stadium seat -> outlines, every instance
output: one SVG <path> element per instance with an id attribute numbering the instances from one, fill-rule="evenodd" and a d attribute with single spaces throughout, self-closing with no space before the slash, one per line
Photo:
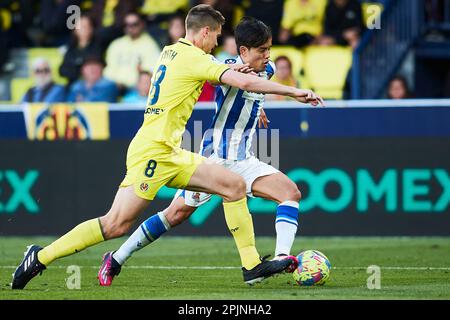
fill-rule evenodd
<path id="1" fill-rule="evenodd" d="M 332 47 L 311 46 L 305 49 L 305 61 L 304 66 L 305 74 L 309 87 L 324 98 L 331 99 L 342 99 L 345 82 L 347 75 L 352 63 L 352 51 L 351 47 L 331 46 Z"/>
<path id="2" fill-rule="evenodd" d="M 33 79 L 31 78 L 13 78 L 11 82 L 11 101 L 14 103 L 19 103 L 22 99 L 22 98 L 29 88 L 33 86 L 34 84 Z"/>
<path id="3" fill-rule="evenodd" d="M 233 28 L 235 28 L 238 24 L 241 19 L 245 16 L 245 8 L 241 5 L 235 5 L 234 8 L 233 12 L 232 21 Z"/>
<path id="4" fill-rule="evenodd" d="M 35 58 L 40 57 L 44 57 L 49 61 L 54 81 L 59 84 L 67 84 L 67 79 L 59 75 L 59 68 L 62 63 L 63 59 L 63 55 L 60 50 L 61 49 L 55 48 L 29 48 L 28 51 L 28 65 L 30 72 L 29 74 L 31 75 L 32 62 Z"/>
<path id="5" fill-rule="evenodd" d="M 270 52 L 270 56 L 272 61 L 275 61 L 276 58 L 280 56 L 286 56 L 291 60 L 292 66 L 293 76 L 297 77 L 302 73 L 303 63 L 304 61 L 302 51 L 299 50 L 292 46 L 273 46 Z"/>
<path id="6" fill-rule="evenodd" d="M 0 30 L 7 30 L 11 27 L 12 21 L 12 13 L 6 9 L 4 8 L 0 8 Z"/>

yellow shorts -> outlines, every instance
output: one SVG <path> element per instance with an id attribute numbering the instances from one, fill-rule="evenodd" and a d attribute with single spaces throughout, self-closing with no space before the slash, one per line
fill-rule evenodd
<path id="1" fill-rule="evenodd" d="M 153 142 L 150 144 L 142 139 L 136 137 L 131 143 L 128 149 L 127 156 L 127 173 L 119 187 L 127 187 L 133 184 L 136 195 L 144 199 L 153 200 L 156 194 L 161 187 L 165 185 L 169 187 L 184 189 L 188 184 L 191 177 L 197 168 L 206 158 L 198 154 L 187 151 L 178 147 L 174 148 L 162 143 Z"/>

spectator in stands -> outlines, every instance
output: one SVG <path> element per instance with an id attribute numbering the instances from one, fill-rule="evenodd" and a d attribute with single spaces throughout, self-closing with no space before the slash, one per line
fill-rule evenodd
<path id="1" fill-rule="evenodd" d="M 334 45 L 351 46 L 352 48 L 356 48 L 359 42 L 364 26 L 363 22 L 361 5 L 358 0 L 331 0 L 326 7 L 324 25 L 324 34 L 319 38 L 318 43 L 322 45 Z"/>
<path id="2" fill-rule="evenodd" d="M 11 48 L 22 47 L 28 47 L 32 45 L 32 40 L 27 32 L 33 23 L 35 4 L 30 0 L 24 0 L 20 1 L 14 0 L 0 0 L 0 14 L 2 17 L 2 25 L 0 28 L 4 30 L 4 34 L 2 36 L 6 37 L 7 41 Z"/>
<path id="3" fill-rule="evenodd" d="M 402 76 L 396 76 L 389 82 L 388 89 L 387 98 L 390 99 L 405 99 L 412 98 L 412 95 L 407 83 L 407 80 Z"/>
<path id="4" fill-rule="evenodd" d="M 0 74 L 5 70 L 3 70 L 3 66 L 5 65 L 9 58 L 9 54 L 10 48 L 6 30 L 7 25 L 7 21 L 3 21 L 5 20 L 0 13 L 0 46 L 3 50 L 0 50 Z"/>
<path id="5" fill-rule="evenodd" d="M 97 27 L 96 38 L 102 51 L 104 52 L 111 42 L 123 35 L 125 17 L 128 13 L 137 11 L 138 7 L 138 0 L 96 0 L 90 13 L 92 16 Z"/>
<path id="6" fill-rule="evenodd" d="M 175 43 L 179 40 L 177 39 L 184 37 L 186 33 L 185 28 L 185 18 L 180 15 L 176 15 L 169 19 L 168 38 L 168 39 L 165 45 L 170 45 Z"/>
<path id="7" fill-rule="evenodd" d="M 54 83 L 52 76 L 49 62 L 44 58 L 36 58 L 32 63 L 32 70 L 35 82 L 35 86 L 29 89 L 26 93 L 22 99 L 22 102 L 33 103 L 50 103 L 61 102 L 65 101 L 65 91 L 63 86 Z"/>
<path id="8" fill-rule="evenodd" d="M 173 17 L 177 15 L 184 16 L 189 7 L 189 0 L 142 0 L 142 4 L 139 11 L 143 16 L 150 34 L 159 43 L 165 43 L 167 40 L 167 34 L 168 30 L 167 22 Z"/>
<path id="9" fill-rule="evenodd" d="M 235 37 L 232 35 L 226 35 L 223 40 L 223 45 L 222 50 L 216 57 L 219 61 L 224 62 L 228 59 L 233 58 L 234 58 L 238 55 L 237 50 L 236 42 L 235 41 Z"/>
<path id="10" fill-rule="evenodd" d="M 280 27 L 283 14 L 283 8 L 284 0 L 245 0 L 244 6 L 244 12 L 245 16 L 250 16 L 259 20 L 264 21 L 264 23 L 270 27 L 273 35 L 278 35 L 280 32 Z M 273 44 L 275 45 L 279 44 L 278 38 L 275 36 L 273 39 Z M 244 1 L 237 1 L 240 2 L 244 2 Z"/>
<path id="11" fill-rule="evenodd" d="M 148 96 L 151 83 L 151 79 L 152 75 L 151 73 L 145 71 L 141 71 L 139 74 L 139 78 L 135 89 L 129 90 L 125 95 L 122 100 L 122 102 L 129 103 L 140 103 L 145 104 L 147 101 Z"/>
<path id="12" fill-rule="evenodd" d="M 103 76 L 104 61 L 100 57 L 92 56 L 85 59 L 81 68 L 82 79 L 74 83 L 70 88 L 68 99 L 69 102 L 116 102 L 118 94 L 117 88 L 114 82 L 106 79 Z"/>
<path id="13" fill-rule="evenodd" d="M 60 46 L 66 43 L 70 37 L 70 30 L 67 26 L 66 22 L 69 16 L 67 12 L 67 8 L 72 5 L 81 6 L 82 0 L 42 0 L 40 7 L 40 22 L 42 26 L 42 30 L 43 34 L 39 35 L 44 39 L 40 39 L 41 45 L 48 46 Z"/>
<path id="14" fill-rule="evenodd" d="M 233 22 L 234 20 L 235 7 L 235 3 L 240 2 L 235 0 L 234 1 L 226 0 L 194 0 L 190 2 L 192 7 L 199 4 L 206 4 L 210 5 L 220 12 L 225 17 L 225 23 L 222 27 L 222 34 L 232 34 L 234 30 Z"/>
<path id="15" fill-rule="evenodd" d="M 73 31 L 72 37 L 59 70 L 60 75 L 67 78 L 69 82 L 68 85 L 69 86 L 80 77 L 81 65 L 87 56 L 101 55 L 101 51 L 94 39 L 94 21 L 90 16 L 82 15 Z"/>
<path id="16" fill-rule="evenodd" d="M 274 64 L 275 62 L 276 69 L 275 73 L 271 80 L 281 84 L 295 87 L 299 87 L 299 84 L 292 72 L 292 64 L 290 60 L 287 56 L 280 56 L 275 59 Z M 270 94 L 265 96 L 267 100 L 286 100 L 291 99 L 288 97 L 277 95 Z"/>
<path id="17" fill-rule="evenodd" d="M 108 48 L 106 54 L 107 67 L 105 69 L 105 77 L 115 82 L 123 88 L 131 88 L 136 86 L 138 80 L 139 72 L 144 71 L 153 72 L 152 69 L 159 57 L 160 49 L 158 45 L 155 41 L 145 30 L 145 23 L 138 13 L 130 13 L 125 16 L 125 28 L 126 35 L 118 39 L 114 40 Z"/>
<path id="18" fill-rule="evenodd" d="M 326 0 L 286 0 L 283 9 L 283 16 L 281 24 L 281 30 L 278 39 L 281 44 L 286 44 L 295 46 L 299 48 L 316 43 L 317 39 L 321 35 L 323 30 L 322 23 L 326 4 Z"/>

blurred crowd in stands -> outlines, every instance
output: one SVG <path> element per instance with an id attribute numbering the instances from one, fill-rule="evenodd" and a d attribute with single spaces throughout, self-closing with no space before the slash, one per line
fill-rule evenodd
<path id="1" fill-rule="evenodd" d="M 274 46 L 286 45 L 300 49 L 309 46 L 341 46 L 356 49 L 365 28 L 361 0 L 206 0 L 202 1 L 186 0 L 0 0 L 0 73 L 10 72 L 8 64 L 12 48 L 59 48 L 63 56 L 57 71 L 65 83 L 57 83 L 52 75 L 51 64 L 45 57 L 37 57 L 30 61 L 33 84 L 21 99 L 26 102 L 56 102 L 60 101 L 79 102 L 105 101 L 110 102 L 145 102 L 150 85 L 154 65 L 163 47 L 175 42 L 184 35 L 184 17 L 191 7 L 200 3 L 211 4 L 226 17 L 218 49 L 214 54 L 221 61 L 236 56 L 237 52 L 232 30 L 242 17 L 248 15 L 262 20 L 272 28 Z M 281 54 L 274 61 L 278 70 L 273 80 L 281 83 L 298 86 L 302 85 L 293 73 L 293 62 L 289 56 Z M 214 100 L 214 88 L 206 84 L 200 101 Z M 75 20 L 75 28 L 68 27 L 72 14 L 76 13 L 80 7 L 81 18 Z M 281 99 L 276 96 L 269 96 L 268 99 Z"/>

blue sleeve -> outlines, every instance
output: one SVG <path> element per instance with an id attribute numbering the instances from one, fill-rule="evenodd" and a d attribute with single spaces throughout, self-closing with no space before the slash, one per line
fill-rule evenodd
<path id="1" fill-rule="evenodd" d="M 27 96 L 30 90 L 34 89 L 33 88 L 29 88 L 25 93 L 22 98 L 21 101 L 21 103 L 26 103 L 31 102 L 33 101 L 27 101 Z"/>
<path id="2" fill-rule="evenodd" d="M 76 96 L 77 92 L 76 87 L 77 83 L 75 83 L 70 86 L 69 92 L 67 96 L 67 102 L 75 102 L 76 100 Z"/>
<path id="3" fill-rule="evenodd" d="M 58 86 L 55 91 L 54 96 L 51 102 L 64 102 L 65 100 L 65 90 L 63 86 Z"/>
<path id="4" fill-rule="evenodd" d="M 107 91 L 107 95 L 104 100 L 109 102 L 113 103 L 117 101 L 118 94 L 118 90 L 116 84 L 112 82 L 110 82 L 108 86 L 108 90 L 105 90 L 105 94 Z"/>
<path id="5" fill-rule="evenodd" d="M 266 71 L 268 76 L 268 80 L 269 79 L 275 74 L 276 70 L 276 66 L 274 62 L 270 60 L 269 61 L 269 62 L 266 67 Z"/>

